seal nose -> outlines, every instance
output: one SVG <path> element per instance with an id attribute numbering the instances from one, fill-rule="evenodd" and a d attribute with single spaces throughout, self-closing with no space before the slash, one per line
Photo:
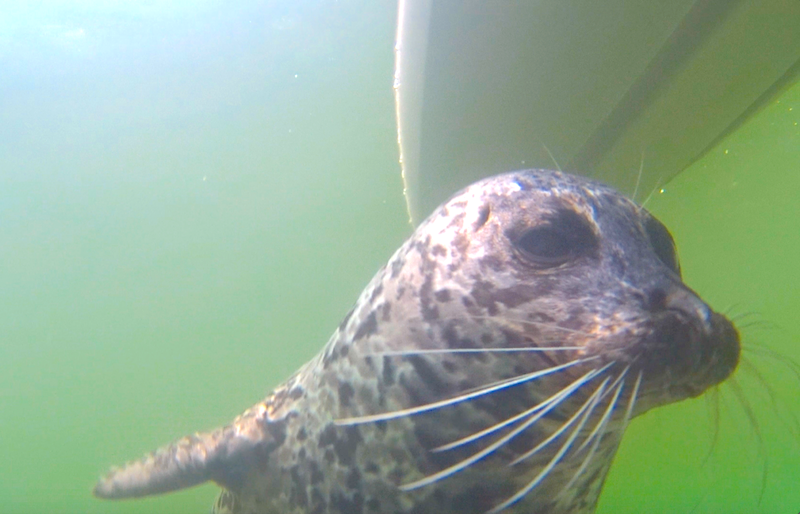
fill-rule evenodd
<path id="1" fill-rule="evenodd" d="M 697 320 L 701 323 L 705 332 L 710 332 L 712 329 L 712 311 L 694 292 L 684 287 L 673 286 L 663 287 L 655 287 L 646 292 L 645 297 L 645 307 L 648 311 L 652 312 L 675 311 L 683 314 L 690 319 Z"/>

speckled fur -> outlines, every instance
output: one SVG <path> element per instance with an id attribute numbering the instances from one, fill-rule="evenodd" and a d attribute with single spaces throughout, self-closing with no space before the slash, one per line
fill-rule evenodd
<path id="1" fill-rule="evenodd" d="M 529 170 L 492 177 L 470 186 L 434 212 L 374 277 L 320 354 L 261 402 L 220 430 L 186 438 L 112 473 L 97 484 L 95 495 L 114 498 L 160 493 L 213 479 L 225 488 L 214 509 L 221 514 L 483 514 L 497 508 L 544 470 L 543 479 L 519 500 L 502 508 L 503 513 L 591 514 L 629 416 L 700 393 L 728 377 L 738 363 L 739 338 L 730 321 L 712 311 L 680 281 L 679 273 L 657 252 L 647 227 L 656 222 L 646 211 L 609 188 L 581 178 L 543 170 Z M 526 261 L 514 244 L 526 229 L 544 224 L 564 210 L 578 215 L 590 232 L 591 248 L 558 267 L 538 267 Z M 513 423 L 490 435 L 449 450 L 436 449 L 506 420 L 561 391 L 589 371 L 607 368 L 575 391 L 535 423 L 469 466 L 440 480 L 408 490 L 403 486 L 448 468 L 486 448 L 522 422 Z M 376 421 L 362 418 L 445 400 L 502 380 L 577 360 L 586 360 L 541 378 L 424 412 Z M 572 445 L 562 452 L 569 430 L 520 463 L 510 463 L 566 424 L 602 383 L 604 390 Z M 530 348 L 535 346 L 576 348 L 568 351 L 524 352 L 420 353 L 425 350 Z M 610 414 L 606 423 L 598 421 L 607 407 Z"/>

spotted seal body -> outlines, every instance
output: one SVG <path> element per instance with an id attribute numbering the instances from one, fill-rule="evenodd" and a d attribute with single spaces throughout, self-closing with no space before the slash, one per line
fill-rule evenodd
<path id="1" fill-rule="evenodd" d="M 165 492 L 212 480 L 224 487 L 215 511 L 242 514 L 451 514 L 518 513 L 583 514 L 593 512 L 605 476 L 629 419 L 651 408 L 698 395 L 730 375 L 739 361 L 739 336 L 730 321 L 716 313 L 682 283 L 673 241 L 666 228 L 645 210 L 609 188 L 582 178 L 544 170 L 528 170 L 496 176 L 467 187 L 433 213 L 375 276 L 320 354 L 263 400 L 222 429 L 185 438 L 109 474 L 95 486 L 97 497 L 122 498 Z"/>

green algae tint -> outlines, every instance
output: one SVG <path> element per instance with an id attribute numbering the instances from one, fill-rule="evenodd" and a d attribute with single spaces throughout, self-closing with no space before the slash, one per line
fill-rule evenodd
<path id="1" fill-rule="evenodd" d="M 186 433 L 225 424 L 261 398 L 319 351 L 373 274 L 409 234 L 397 156 L 392 81 L 396 5 L 357 0 L 315 3 L 287 1 L 271 2 L 173 2 L 51 2 L 45 9 L 31 3 L 0 16 L 0 381 L 0 511 L 4 514 L 142 513 L 207 514 L 219 489 L 211 485 L 142 501 L 106 502 L 91 497 L 92 486 L 109 465 L 125 462 Z"/>
<path id="2" fill-rule="evenodd" d="M 598 510 L 599 514 L 642 513 L 654 514 L 793 513 L 800 511 L 800 447 L 795 416 L 800 417 L 800 380 L 776 360 L 746 350 L 756 345 L 768 348 L 780 355 L 800 362 L 800 124 L 800 84 L 794 85 L 693 165 L 652 195 L 647 207 L 671 229 L 678 246 L 685 282 L 713 306 L 740 320 L 744 362 L 734 376 L 759 426 L 755 430 L 730 383 L 719 386 L 717 402 L 709 395 L 652 411 L 631 423 L 608 479 Z M 759 375 L 771 386 L 778 403 L 776 408 Z M 716 437 L 714 418 L 720 420 Z"/>
<path id="3" fill-rule="evenodd" d="M 396 6 L 390 3 L 342 1 L 308 6 L 301 2 L 193 7 L 187 19 L 178 11 L 158 14 L 156 4 L 123 15 L 51 7 L 0 21 L 0 113 L 0 448 L 0 513 L 207 513 L 217 491 L 209 485 L 157 498 L 125 502 L 101 502 L 90 497 L 91 486 L 107 466 L 134 458 L 188 432 L 222 425 L 261 398 L 319 350 L 373 274 L 409 233 L 399 174 L 391 84 Z M 743 343 L 758 343 L 799 361 L 800 259 L 800 86 L 794 86 L 647 203 L 677 238 L 686 281 L 717 308 L 752 314 L 779 328 L 744 328 Z M 653 411 L 631 423 L 597 510 L 604 514 L 779 514 L 800 512 L 800 450 L 796 439 L 775 414 L 758 380 L 743 372 L 736 377 L 755 411 L 769 468 L 761 504 L 761 457 L 758 439 L 729 386 L 720 387 L 720 430 L 712 457 L 703 465 L 711 446 L 713 411 L 702 398 Z M 749 356 L 783 402 L 782 415 L 800 414 L 800 383 L 773 361 Z"/>

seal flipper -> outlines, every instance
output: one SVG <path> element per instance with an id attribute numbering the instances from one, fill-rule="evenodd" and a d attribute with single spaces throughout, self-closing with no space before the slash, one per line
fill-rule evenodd
<path id="1" fill-rule="evenodd" d="M 262 403 L 250 409 L 236 419 L 231 424 L 208 433 L 198 433 L 181 439 L 119 469 L 113 469 L 95 485 L 93 493 L 97 498 L 116 499 L 139 497 L 163 493 L 198 485 L 211 479 L 225 487 L 235 490 L 239 486 L 241 474 L 249 465 L 254 458 L 266 456 L 278 443 L 265 425 L 266 405 Z"/>

